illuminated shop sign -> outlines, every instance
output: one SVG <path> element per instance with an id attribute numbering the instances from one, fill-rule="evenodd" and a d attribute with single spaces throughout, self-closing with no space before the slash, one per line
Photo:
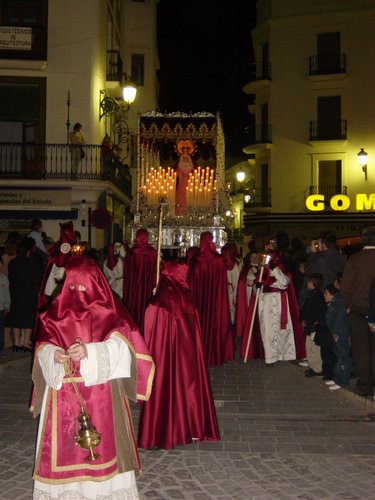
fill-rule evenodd
<path id="1" fill-rule="evenodd" d="M 375 211 L 375 194 L 357 194 L 355 200 L 355 209 L 358 211 Z M 329 203 L 332 210 L 337 211 L 343 211 L 348 210 L 351 206 L 351 202 L 350 198 L 346 195 L 342 194 L 337 194 L 330 198 Z M 313 211 L 324 211 L 326 204 L 326 200 L 324 195 L 320 194 L 315 194 L 307 197 L 306 202 L 306 206 L 308 210 Z"/>

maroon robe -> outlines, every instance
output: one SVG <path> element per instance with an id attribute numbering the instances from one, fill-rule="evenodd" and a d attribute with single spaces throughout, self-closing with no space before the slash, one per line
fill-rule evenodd
<path id="1" fill-rule="evenodd" d="M 234 344 L 231 323 L 227 276 L 224 260 L 217 252 L 213 242 L 213 235 L 209 232 L 201 233 L 200 248 L 198 255 L 192 258 L 189 264 L 188 282 L 192 290 L 197 306 L 202 332 L 206 358 L 209 366 L 220 365 L 224 362 L 233 359 L 234 353 Z"/>
<path id="2" fill-rule="evenodd" d="M 200 440 L 219 440 L 220 437 L 204 352 L 199 320 L 192 294 L 185 280 L 188 265 L 170 261 L 164 263 L 157 292 L 146 309 L 144 331 L 144 339 L 153 357 L 156 368 L 152 394 L 149 400 L 142 405 L 139 424 L 138 439 L 138 446 L 142 448 L 152 448 L 157 447 L 169 449 L 175 446 L 191 443 L 194 438 Z"/>
<path id="3" fill-rule="evenodd" d="M 148 242 L 148 231 L 144 229 L 140 229 L 137 233 L 133 247 L 128 251 L 124 260 L 124 278 L 123 301 L 125 305 L 133 317 L 142 335 L 144 330 L 144 314 L 147 306 L 151 298 L 156 281 L 156 268 L 157 252 Z"/>

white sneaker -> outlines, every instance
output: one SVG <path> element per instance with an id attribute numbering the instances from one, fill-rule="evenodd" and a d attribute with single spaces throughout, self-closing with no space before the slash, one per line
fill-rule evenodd
<path id="1" fill-rule="evenodd" d="M 309 367 L 309 364 L 307 360 L 304 360 L 298 363 L 300 367 L 301 366 L 304 367 Z"/>
<path id="2" fill-rule="evenodd" d="M 335 385 L 335 382 L 332 380 L 328 380 L 324 382 L 326 383 L 325 384 L 330 386 Z"/>
<path id="3" fill-rule="evenodd" d="M 334 383 L 334 385 L 331 385 L 329 388 L 329 390 L 334 391 L 332 390 L 337 390 L 341 388 L 342 387 Z"/>

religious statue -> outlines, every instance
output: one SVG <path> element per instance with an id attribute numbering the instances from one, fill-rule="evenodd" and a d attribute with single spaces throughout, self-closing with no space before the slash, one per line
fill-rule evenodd
<path id="1" fill-rule="evenodd" d="M 188 186 L 189 176 L 194 169 L 194 163 L 192 157 L 196 150 L 194 143 L 189 139 L 184 140 L 179 140 L 176 146 L 176 149 L 179 155 L 176 172 L 177 177 L 176 194 L 176 200 L 175 215 L 186 215 L 187 211 L 187 195 L 186 191 Z"/>

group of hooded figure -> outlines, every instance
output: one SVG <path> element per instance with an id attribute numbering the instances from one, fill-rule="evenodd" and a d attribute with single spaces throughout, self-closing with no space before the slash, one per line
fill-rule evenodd
<path id="1" fill-rule="evenodd" d="M 244 357 L 244 346 L 248 345 L 248 358 L 265 357 L 266 364 L 303 357 L 304 339 L 293 325 L 294 301 L 287 274 L 275 253 L 263 271 L 262 296 L 259 300 L 255 327 L 249 330 L 257 291 L 254 284 L 259 278 L 259 268 L 251 258 L 245 259 L 243 266 L 233 270 L 237 262 L 233 247 L 227 246 L 221 254 L 217 251 L 212 233 L 201 233 L 199 248 L 191 248 L 185 261 L 163 260 L 159 280 L 156 284 L 157 252 L 149 242 L 147 229 L 138 230 L 133 246 L 125 254 L 111 246 L 102 271 L 96 261 L 87 256 L 73 256 L 71 249 L 75 242 L 73 224 L 61 225 L 61 238 L 52 250 L 41 294 L 33 373 L 34 387 L 32 407 L 35 416 L 40 415 L 34 478 L 34 498 L 57 498 L 59 494 L 81 495 L 86 498 L 124 493 L 130 498 L 138 498 L 134 472 L 141 472 L 137 448 L 169 448 L 194 442 L 220 440 L 220 435 L 208 371 L 209 367 L 234 359 L 236 347 L 235 336 L 242 336 L 240 355 Z M 102 435 L 95 449 L 97 458 L 88 458 L 86 450 L 79 445 L 77 426 L 82 428 L 82 412 L 90 415 L 89 426 Z M 141 403 L 137 440 L 133 429 L 128 398 Z M 235 287 L 237 304 L 232 301 Z"/>

